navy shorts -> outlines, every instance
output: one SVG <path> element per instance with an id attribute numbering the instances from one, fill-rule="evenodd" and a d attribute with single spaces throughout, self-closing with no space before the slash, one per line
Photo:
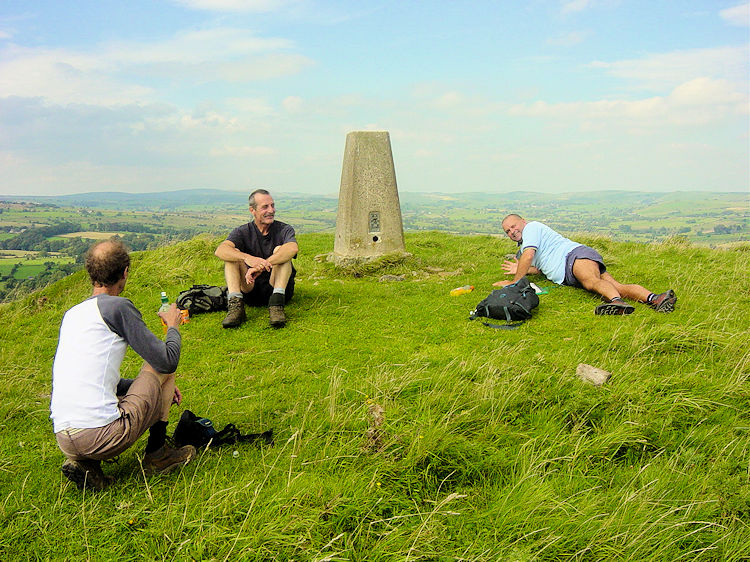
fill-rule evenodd
<path id="1" fill-rule="evenodd" d="M 583 287 L 573 274 L 573 268 L 574 262 L 578 259 L 587 259 L 596 262 L 599 266 L 600 274 L 606 272 L 606 267 L 600 254 L 592 248 L 584 245 L 580 245 L 567 254 L 565 268 L 565 277 L 562 284 L 575 287 Z"/>
<path id="2" fill-rule="evenodd" d="M 264 272 L 256 278 L 253 290 L 248 293 L 243 293 L 243 300 L 248 306 L 263 307 L 267 306 L 270 298 L 273 292 L 273 286 L 270 285 L 270 272 Z M 294 291 L 296 270 L 292 267 L 292 272 L 285 290 L 285 303 L 288 303 L 292 298 Z"/>

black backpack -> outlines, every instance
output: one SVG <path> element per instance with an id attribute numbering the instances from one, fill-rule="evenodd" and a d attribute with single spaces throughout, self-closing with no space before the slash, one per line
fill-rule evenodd
<path id="1" fill-rule="evenodd" d="M 187 309 L 191 316 L 198 313 L 211 312 L 227 310 L 227 288 L 203 284 L 193 285 L 190 289 L 180 292 L 175 302 L 179 308 L 184 310 Z"/>
<path id="2" fill-rule="evenodd" d="M 228 424 L 220 431 L 216 430 L 212 421 L 206 418 L 200 418 L 189 410 L 184 410 L 173 434 L 173 439 L 177 448 L 186 445 L 192 445 L 197 449 L 207 446 L 218 446 L 224 444 L 234 444 L 240 442 L 246 442 L 261 441 L 268 445 L 273 445 L 273 429 L 261 433 L 249 434 L 242 434 L 232 423 Z"/>
<path id="3" fill-rule="evenodd" d="M 539 299 L 526 277 L 522 277 L 519 281 L 511 285 L 495 290 L 478 304 L 475 310 L 470 313 L 470 319 L 482 317 L 506 320 L 507 324 L 502 326 L 485 322 L 485 325 L 495 328 L 512 329 L 517 327 L 521 324 L 512 324 L 513 320 L 522 322 L 532 317 L 532 310 L 539 305 Z"/>

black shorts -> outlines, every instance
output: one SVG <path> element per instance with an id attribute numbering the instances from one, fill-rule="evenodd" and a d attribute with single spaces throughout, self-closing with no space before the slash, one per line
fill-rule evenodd
<path id="1" fill-rule="evenodd" d="M 270 272 L 264 272 L 255 279 L 254 289 L 248 293 L 243 293 L 243 300 L 248 306 L 261 307 L 266 307 L 273 292 L 273 287 L 270 283 Z M 285 303 L 289 302 L 293 296 L 295 283 L 296 270 L 292 267 L 292 272 L 285 291 Z"/>
<path id="2" fill-rule="evenodd" d="M 578 259 L 588 259 L 595 262 L 599 265 L 600 274 L 606 272 L 606 267 L 600 254 L 594 249 L 584 245 L 580 245 L 572 250 L 566 257 L 565 277 L 562 285 L 577 287 L 583 287 L 573 273 L 573 264 Z"/>

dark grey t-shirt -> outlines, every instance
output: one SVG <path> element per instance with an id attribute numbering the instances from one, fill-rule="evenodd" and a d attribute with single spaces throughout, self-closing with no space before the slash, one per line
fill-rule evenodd
<path id="1" fill-rule="evenodd" d="M 267 259 L 272 255 L 274 248 L 289 242 L 296 242 L 294 227 L 279 221 L 275 221 L 270 225 L 268 234 L 264 236 L 260 232 L 254 222 L 247 223 L 236 228 L 228 235 L 227 240 L 233 243 L 238 250 L 256 257 Z"/>

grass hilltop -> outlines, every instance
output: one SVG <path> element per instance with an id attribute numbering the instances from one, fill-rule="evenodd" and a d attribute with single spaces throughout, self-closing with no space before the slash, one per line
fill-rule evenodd
<path id="1" fill-rule="evenodd" d="M 0 558 L 80 560 L 476 560 L 746 560 L 750 549 L 750 335 L 750 245 L 715 251 L 676 240 L 646 245 L 580 235 L 574 239 L 598 247 L 617 279 L 637 281 L 658 292 L 673 287 L 679 298 L 676 312 L 662 316 L 641 305 L 628 317 L 596 317 L 594 295 L 531 278 L 550 289 L 531 320 L 515 331 L 494 330 L 467 320 L 468 313 L 502 276 L 499 261 L 514 248 L 509 240 L 422 231 L 405 235 L 411 258 L 380 270 L 350 276 L 312 258 L 333 248 L 332 234 L 301 234 L 297 289 L 284 330 L 270 330 L 265 309 L 248 310 L 248 322 L 236 330 L 221 330 L 222 313 L 196 316 L 182 329 L 184 346 L 177 378 L 186 407 L 221 426 L 232 421 L 244 431 L 275 430 L 275 447 L 240 446 L 208 450 L 178 474 L 144 480 L 138 465 L 143 442 L 103 469 L 118 478 L 115 486 L 99 494 L 82 494 L 64 479 L 48 416 L 51 367 L 62 313 L 91 293 L 83 270 L 19 301 L 0 306 Z M 194 283 L 223 284 L 222 268 L 212 252 L 219 239 L 201 238 L 135 255 L 125 294 L 143 313 L 149 327 L 161 334 L 156 310 L 162 289 L 172 297 Z M 576 379 L 577 364 L 588 363 L 612 372 L 612 379 L 599 389 Z M 125 376 L 136 373 L 141 360 L 130 350 L 122 369 Z M 469 296 L 449 297 L 449 289 L 468 283 L 477 287 Z M 405 275 L 403 281 L 379 282 L 381 274 Z M 171 412 L 171 433 L 182 407 Z"/>

